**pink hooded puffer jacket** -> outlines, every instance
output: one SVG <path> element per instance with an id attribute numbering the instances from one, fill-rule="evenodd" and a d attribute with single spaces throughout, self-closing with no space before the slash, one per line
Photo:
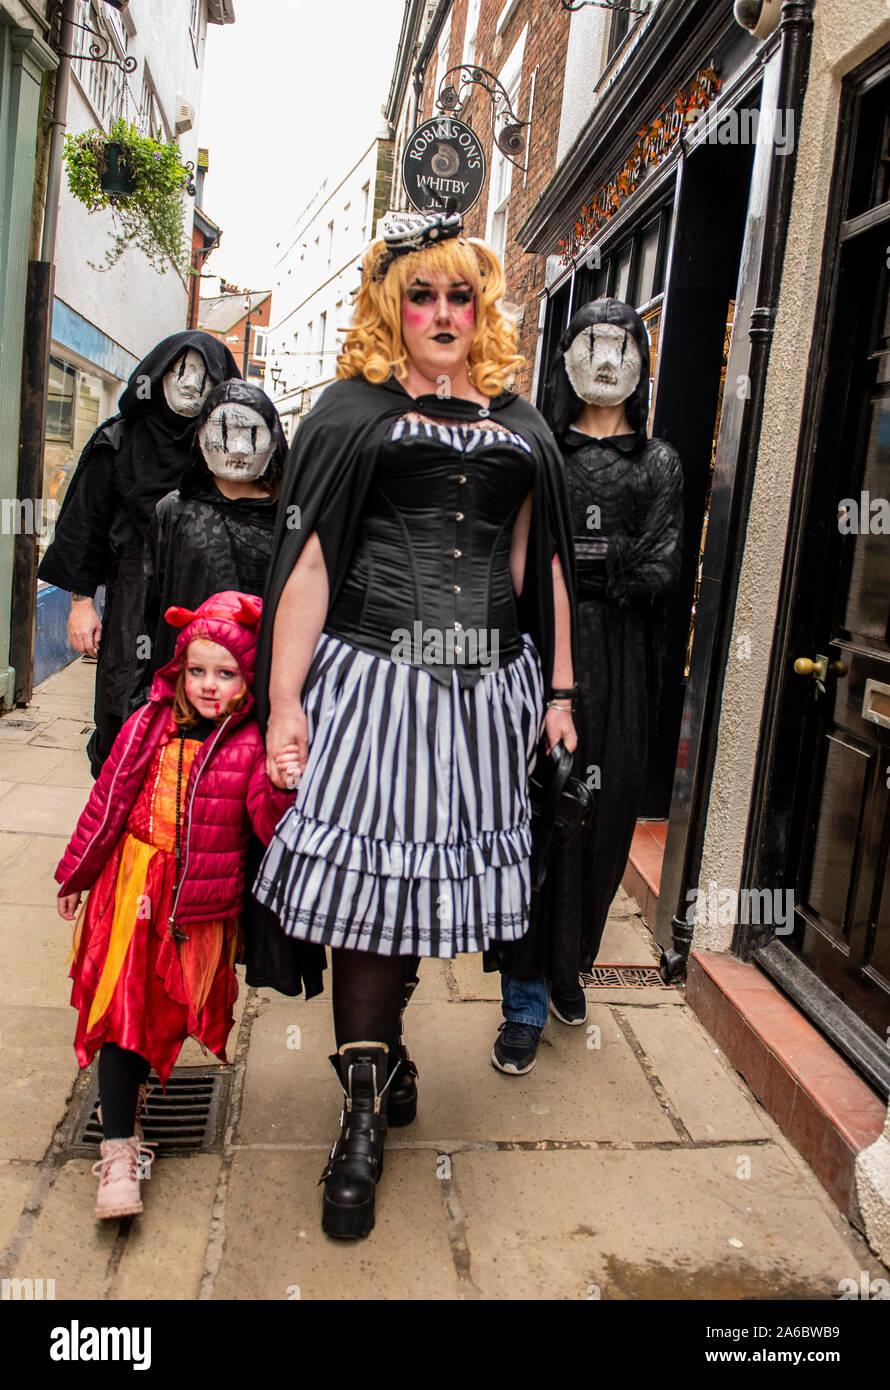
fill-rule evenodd
<path id="1" fill-rule="evenodd" d="M 167 620 L 182 628 L 173 659 L 154 676 L 149 702 L 127 720 L 116 740 L 55 873 L 61 896 L 88 889 L 96 880 L 125 829 L 157 747 L 166 742 L 176 682 L 189 642 L 203 636 L 225 647 L 235 657 L 249 690 L 247 702 L 238 713 L 227 716 L 196 752 L 185 791 L 180 875 L 172 912 L 177 923 L 196 922 L 240 914 L 244 890 L 245 858 L 251 821 L 258 837 L 266 844 L 295 794 L 275 787 L 266 775 L 264 743 L 253 715 L 253 671 L 261 600 L 228 590 L 209 598 L 196 610 L 168 609 Z"/>

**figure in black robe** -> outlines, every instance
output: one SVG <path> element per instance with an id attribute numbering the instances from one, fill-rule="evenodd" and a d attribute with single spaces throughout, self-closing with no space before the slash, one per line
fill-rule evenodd
<path id="1" fill-rule="evenodd" d="M 663 653 L 664 600 L 679 578 L 682 540 L 682 467 L 676 451 L 664 441 L 647 437 L 649 394 L 649 343 L 644 323 L 632 307 L 610 298 L 590 302 L 574 315 L 559 344 L 551 380 L 551 420 L 565 464 L 575 551 L 578 648 L 574 671 L 579 693 L 574 720 L 579 739 L 574 772 L 593 789 L 594 814 L 574 839 L 554 851 L 545 885 L 535 900 L 531 930 L 522 941 L 502 952 L 502 969 L 516 979 L 549 978 L 557 990 L 577 988 L 579 971 L 589 970 L 599 951 L 608 911 L 622 879 L 632 841 L 647 768 L 649 726 Z M 567 378 L 563 356 L 581 332 L 601 322 L 627 330 L 637 346 L 642 364 L 637 388 L 624 403 L 631 433 L 598 440 L 572 427 L 584 405 Z"/>
<path id="2" fill-rule="evenodd" d="M 133 701 L 134 708 L 147 699 L 152 675 L 172 658 L 178 632 L 163 620 L 167 608 L 174 605 L 195 609 L 214 593 L 231 589 L 262 597 L 270 564 L 282 467 L 288 449 L 275 405 L 259 387 L 236 379 L 213 388 L 195 422 L 191 459 L 177 488 L 159 500 L 151 520 L 143 554 L 143 621 L 141 629 L 150 639 L 150 649 L 140 663 Z M 260 480 L 268 495 L 264 497 L 228 497 L 220 490 L 202 452 L 198 436 L 204 423 L 219 406 L 231 402 L 257 411 L 273 435 L 274 452 Z"/>
<path id="3" fill-rule="evenodd" d="M 269 571 L 282 468 L 288 445 L 276 409 L 261 387 L 239 380 L 228 380 L 213 388 L 195 421 L 191 460 L 176 491 L 170 492 L 157 503 L 143 551 L 143 631 L 150 639 L 150 647 L 138 667 L 133 708 L 147 701 L 153 674 L 171 659 L 178 634 L 163 618 L 170 605 L 196 610 L 211 594 L 231 589 L 261 597 Z M 321 992 L 327 957 L 322 946 L 289 938 L 281 931 L 276 917 L 253 897 L 252 886 L 266 847 L 252 834 L 248 847 L 242 926 L 245 940 L 247 985 L 296 996 L 305 988 L 307 999 Z M 257 412 L 270 431 L 273 453 L 257 483 L 268 491 L 267 497 L 228 497 L 220 490 L 201 447 L 201 429 L 214 411 L 228 403 Z"/>
<path id="4" fill-rule="evenodd" d="M 166 403 L 163 376 L 192 348 L 201 355 L 212 384 L 241 375 L 231 354 L 221 342 L 205 332 L 190 330 L 173 334 L 158 344 L 136 368 L 119 399 L 119 414 L 104 422 L 87 442 L 70 482 L 49 546 L 38 569 L 38 578 L 79 595 L 92 597 L 100 585 L 106 588 L 96 679 L 94 717 L 96 728 L 86 748 L 96 778 L 129 711 L 136 669 L 138 639 L 143 633 L 141 611 L 143 542 L 157 501 L 178 484 L 190 456 L 197 417 L 178 414 Z"/>

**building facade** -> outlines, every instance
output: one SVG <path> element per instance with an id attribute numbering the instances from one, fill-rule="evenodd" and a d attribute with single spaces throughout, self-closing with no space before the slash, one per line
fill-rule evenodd
<path id="1" fill-rule="evenodd" d="M 372 141 L 352 168 L 338 181 L 326 178 L 298 218 L 285 243 L 280 243 L 273 294 L 274 314 L 268 337 L 267 356 L 271 391 L 289 439 L 302 418 L 322 390 L 335 376 L 340 333 L 351 317 L 351 298 L 359 283 L 361 255 L 374 236 L 378 218 L 388 209 L 391 195 L 393 144 L 386 131 Z"/>
<path id="2" fill-rule="evenodd" d="M 199 305 L 198 326 L 224 343 L 232 353 L 245 379 L 265 389 L 266 362 L 272 299 L 271 291 L 244 293 L 226 285 L 226 292 L 219 296 L 202 298 Z"/>
<path id="3" fill-rule="evenodd" d="M 129 251 L 110 269 L 102 269 L 113 225 L 110 211 L 90 212 L 69 193 L 63 172 L 55 250 L 55 270 L 42 485 L 43 514 L 50 517 L 60 507 L 84 444 L 101 421 L 115 414 L 122 386 L 153 344 L 190 323 L 195 288 L 173 263 L 160 275 L 137 249 Z M 120 8 L 100 0 L 76 0 L 66 128 L 72 135 L 88 129 L 106 130 L 121 115 L 144 134 L 179 143 L 183 160 L 196 168 L 196 184 L 202 193 L 205 173 L 197 146 L 197 113 L 200 105 L 207 25 L 234 23 L 232 0 L 179 0 L 160 6 L 136 0 Z M 40 582 L 36 606 L 36 635 L 33 642 L 33 675 L 39 681 L 72 658 L 67 639 L 68 594 Z M 218 227 L 189 199 L 185 200 L 185 234 L 194 268 L 200 270 L 221 235 Z M 34 607 L 22 593 L 14 609 L 13 645 L 19 666 L 29 666 Z M 16 698 L 28 698 L 32 671 L 21 671 L 15 683 Z M 51 524 L 38 533 L 37 548 L 41 554 L 51 537 Z M 91 44 L 107 51 L 108 61 L 92 61 Z M 126 61 L 136 61 L 133 72 L 124 72 Z"/>
<path id="4" fill-rule="evenodd" d="M 4 0 L 0 7 L 0 185 L 3 191 L 3 215 L 0 219 L 0 504 L 3 510 L 0 519 L 0 709 L 14 701 L 15 672 L 10 656 L 11 598 L 16 532 L 21 523 L 16 505 L 23 380 L 23 353 L 29 261 L 39 253 L 40 223 L 34 212 L 42 206 L 39 191 L 35 186 L 35 168 L 39 176 L 38 147 L 46 148 L 41 118 L 50 81 L 59 61 L 50 44 L 49 4 L 26 4 Z"/>
<path id="5" fill-rule="evenodd" d="M 591 5 L 570 13 L 556 0 L 442 0 L 407 8 L 388 114 L 396 134 L 395 207 L 407 206 L 398 171 L 409 133 L 434 114 L 448 69 L 474 62 L 500 83 L 494 126 L 520 125 L 516 163 L 508 166 L 491 133 L 491 98 L 478 82 L 467 89 L 458 117 L 471 123 L 489 158 L 486 183 L 465 225 L 500 249 L 526 363 L 516 387 L 545 409 L 554 347 L 576 308 L 601 294 L 631 301 L 647 323 L 652 349 L 651 433 L 675 445 L 684 466 L 684 565 L 668 617 L 664 663 L 643 816 L 658 821 L 657 867 L 636 876 L 667 979 L 688 968 L 687 997 L 754 1090 L 879 1254 L 890 1255 L 890 670 L 886 391 L 888 314 L 886 143 L 890 129 L 890 13 L 878 0 L 851 9 L 838 0 L 766 0 L 734 10 L 707 0 L 655 0 L 637 13 Z"/>
<path id="6" fill-rule="evenodd" d="M 64 180 L 57 238 L 55 295 L 44 496 L 60 502 L 84 442 L 99 422 L 114 413 L 121 386 L 147 351 L 161 338 L 186 326 L 190 285 L 171 264 L 161 276 L 138 251 L 128 251 L 110 271 L 92 268 L 103 260 L 112 225 L 110 212 L 91 213 L 68 193 Z M 136 71 L 126 76 L 114 65 L 88 62 L 91 34 L 77 28 L 68 109 L 68 131 L 108 127 L 120 113 L 144 133 L 179 142 L 183 160 L 197 164 L 197 113 L 200 103 L 207 24 L 224 22 L 232 12 L 206 0 L 180 0 L 161 6 L 133 0 L 122 12 L 94 0 L 77 0 L 77 20 L 110 41 L 112 55 L 137 59 Z M 193 203 L 187 200 L 187 236 L 192 240 Z"/>

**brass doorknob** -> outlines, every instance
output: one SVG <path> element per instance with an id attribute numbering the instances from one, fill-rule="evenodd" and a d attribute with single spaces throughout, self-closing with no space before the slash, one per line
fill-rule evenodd
<path id="1" fill-rule="evenodd" d="M 794 662 L 793 668 L 796 674 L 803 676 L 812 676 L 818 681 L 824 681 L 827 673 L 831 674 L 838 678 L 846 677 L 849 673 L 849 666 L 843 660 L 834 660 L 829 663 L 824 655 L 818 655 L 815 660 L 804 657 L 797 658 Z"/>

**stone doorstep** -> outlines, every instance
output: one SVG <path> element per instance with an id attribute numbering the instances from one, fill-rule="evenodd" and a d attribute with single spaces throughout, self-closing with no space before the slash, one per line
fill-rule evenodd
<path id="1" fill-rule="evenodd" d="M 634 900 L 650 930 L 654 929 L 660 886 L 661 871 L 667 832 L 667 823 L 638 821 L 622 879 L 622 886 L 627 894 Z"/>
<path id="2" fill-rule="evenodd" d="M 761 970 L 730 955 L 693 950 L 689 962 L 685 998 L 757 1098 L 813 1170 L 844 1216 L 862 1231 L 863 1224 L 856 1196 L 855 1168 L 856 1156 L 882 1134 L 887 1106 L 853 1068 Z"/>

